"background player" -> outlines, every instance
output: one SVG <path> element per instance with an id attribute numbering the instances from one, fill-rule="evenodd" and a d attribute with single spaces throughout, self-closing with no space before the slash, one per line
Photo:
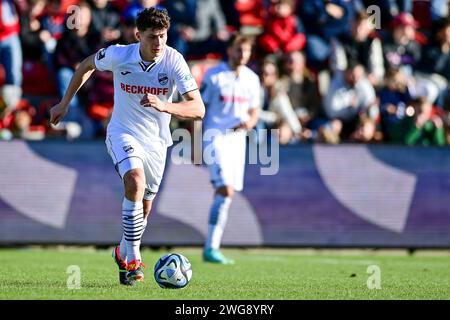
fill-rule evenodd
<path id="1" fill-rule="evenodd" d="M 203 119 L 205 109 L 198 88 L 182 55 L 166 44 L 170 20 L 166 10 L 148 8 L 140 12 L 136 21 L 139 43 L 128 45 L 113 45 L 87 58 L 79 65 L 61 102 L 51 109 L 51 124 L 57 124 L 67 113 L 69 103 L 75 94 L 96 69 L 101 71 L 108 70 L 114 73 L 114 110 L 107 131 L 106 144 L 116 168 L 124 183 L 125 193 L 122 205 L 123 235 L 120 245 L 115 248 L 113 255 L 119 267 L 120 283 L 125 284 L 132 284 L 137 280 L 143 280 L 144 276 L 140 248 L 141 238 L 146 226 L 146 222 L 152 206 L 152 202 L 159 188 L 165 165 L 167 147 L 172 144 L 169 126 L 171 115 L 193 119 Z M 170 103 L 176 87 L 185 101 L 178 103 Z"/>
<path id="2" fill-rule="evenodd" d="M 251 38 L 237 34 L 230 39 L 227 48 L 228 62 L 223 62 L 208 70 L 204 77 L 201 89 L 203 101 L 207 107 L 204 123 L 204 147 L 210 149 L 215 156 L 213 163 L 207 163 L 212 183 L 215 189 L 214 199 L 210 211 L 208 234 L 204 248 L 203 259 L 208 262 L 227 264 L 235 262 L 225 257 L 219 250 L 221 241 L 234 191 L 241 191 L 243 187 L 247 131 L 252 129 L 257 124 L 260 104 L 260 86 L 259 77 L 246 66 L 251 56 L 253 43 Z M 212 130 L 217 130 L 210 141 L 206 141 Z"/>

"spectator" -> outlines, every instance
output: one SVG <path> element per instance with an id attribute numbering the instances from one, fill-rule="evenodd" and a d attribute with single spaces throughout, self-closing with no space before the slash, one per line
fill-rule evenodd
<path id="1" fill-rule="evenodd" d="M 143 9 L 152 7 L 163 8 L 163 6 L 159 5 L 160 0 L 134 0 L 125 10 L 124 14 L 123 15 L 123 19 L 126 20 L 130 18 L 132 18 L 136 19 L 139 12 Z"/>
<path id="2" fill-rule="evenodd" d="M 9 140 L 13 138 L 12 131 L 11 133 L 10 126 L 11 122 L 13 115 L 13 114 L 9 109 L 6 113 L 7 108 L 6 104 L 2 96 L 0 96 L 0 140 Z"/>
<path id="3" fill-rule="evenodd" d="M 448 89 L 450 78 L 450 18 L 443 18 L 436 25 L 435 37 L 429 46 L 425 47 L 420 67 L 420 70 L 426 74 L 439 88 L 439 96 L 436 104 L 440 107 L 445 107 L 445 101 L 449 96 L 449 89 Z M 450 110 L 447 101 L 447 110 Z"/>
<path id="4" fill-rule="evenodd" d="M 124 44 L 126 45 L 138 42 L 138 40 L 136 36 L 137 29 L 135 19 L 128 18 L 130 19 L 125 20 L 123 24 L 121 26 L 121 36 L 116 42 L 120 44 Z"/>
<path id="5" fill-rule="evenodd" d="M 45 12 L 45 9 L 47 4 L 46 0 L 38 0 L 36 1 L 31 1 L 29 6 L 25 12 L 20 17 L 20 35 L 23 54 L 23 59 L 25 63 L 28 61 L 41 61 L 43 58 L 43 49 L 42 51 L 43 44 L 39 36 L 39 33 L 41 26 L 39 19 Z"/>
<path id="6" fill-rule="evenodd" d="M 219 4 L 218 0 L 197 0 L 195 19 L 195 26 L 193 27 L 187 26 L 182 29 L 181 36 L 188 44 L 188 48 L 187 55 L 194 59 L 203 57 L 210 53 L 221 55 L 225 55 L 226 43 L 230 36 L 230 34 L 226 27 L 226 20 Z"/>
<path id="7" fill-rule="evenodd" d="M 234 33 L 235 32 L 239 31 L 240 25 L 240 17 L 236 7 L 236 1 L 223 0 L 219 0 L 219 2 L 220 6 L 225 18 L 225 23 L 229 31 Z"/>
<path id="8" fill-rule="evenodd" d="M 258 34 L 262 33 L 265 22 L 267 11 L 265 5 L 266 0 L 236 0 L 234 5 L 239 15 L 239 21 L 241 28 L 241 32 L 246 32 L 254 34 Z"/>
<path id="9" fill-rule="evenodd" d="M 362 64 L 367 72 L 367 77 L 375 87 L 376 86 L 380 85 L 383 79 L 385 70 L 384 69 L 383 51 L 381 41 L 377 36 L 367 14 L 361 12 L 351 24 L 351 33 L 347 35 L 343 35 L 339 40 L 334 40 L 332 48 L 332 58 L 331 68 L 333 71 L 346 69 L 348 60 L 355 60 Z"/>
<path id="10" fill-rule="evenodd" d="M 42 14 L 38 17 L 39 27 L 39 37 L 42 43 L 44 58 L 45 61 L 49 70 L 53 71 L 53 57 L 57 42 L 62 36 L 64 29 L 65 14 L 60 11 L 61 0 L 49 0 Z"/>
<path id="11" fill-rule="evenodd" d="M 81 61 L 95 51 L 99 49 L 100 41 L 100 35 L 93 33 L 89 33 L 91 23 L 92 13 L 90 6 L 83 2 L 79 4 L 80 8 L 79 29 L 66 29 L 57 45 L 55 53 L 55 65 L 57 72 L 58 87 L 60 95 L 62 96 L 69 84 L 71 78 L 77 66 L 76 62 Z M 83 91 L 81 91 L 71 101 L 68 113 L 65 119 L 79 124 L 82 128 L 82 137 L 93 137 L 96 131 L 92 120 L 88 118 L 82 104 Z"/>
<path id="12" fill-rule="evenodd" d="M 171 24 L 170 28 L 168 32 L 168 44 L 172 47 L 179 51 L 183 55 L 187 53 L 188 46 L 188 42 L 186 36 L 185 38 L 186 29 L 192 29 L 195 27 L 196 15 L 196 10 L 197 0 L 169 0 L 164 2 L 164 5 L 168 11 L 171 18 Z"/>
<path id="13" fill-rule="evenodd" d="M 312 137 L 311 130 L 317 129 L 317 116 L 319 115 L 320 103 L 320 98 L 316 81 L 314 76 L 306 67 L 306 62 L 305 55 L 301 52 L 295 51 L 285 55 L 283 61 L 283 68 L 284 74 L 280 81 L 283 89 L 287 94 L 291 104 L 298 117 L 303 128 L 302 132 L 302 136 L 307 138 Z"/>
<path id="14" fill-rule="evenodd" d="M 35 140 L 39 140 L 44 138 L 44 131 L 42 126 L 36 126 L 36 128 L 32 127 L 33 118 L 36 114 L 36 110 L 27 100 L 23 99 L 16 105 L 16 108 L 5 117 L 2 119 L 0 119 L 0 140 L 8 140 L 13 138 L 30 139 Z M 0 97 L 0 113 L 5 107 L 4 102 Z M 43 130 L 35 130 L 38 127 Z"/>
<path id="15" fill-rule="evenodd" d="M 400 68 L 407 76 L 413 76 L 415 70 L 421 58 L 421 45 L 416 40 L 416 28 L 418 27 L 418 23 L 414 19 L 409 13 L 402 13 L 395 17 L 391 24 L 393 29 L 392 31 L 383 42 L 383 48 L 386 68 Z"/>
<path id="16" fill-rule="evenodd" d="M 260 39 L 260 45 L 266 53 L 285 53 L 302 50 L 306 41 L 305 35 L 303 33 L 303 27 L 300 20 L 293 14 L 294 10 L 294 0 L 273 0 L 269 12 L 269 18 L 264 33 Z"/>
<path id="17" fill-rule="evenodd" d="M 360 117 L 364 114 L 369 114 L 373 120 L 372 108 L 375 108 L 376 102 L 375 90 L 365 75 L 364 67 L 356 61 L 349 61 L 347 69 L 343 72 L 336 72 L 331 82 L 329 90 L 324 101 L 324 109 L 328 119 L 337 123 L 341 122 L 341 125 L 333 125 L 332 127 L 337 130 L 332 132 L 333 135 L 339 135 L 339 137 L 345 139 L 349 138 L 359 125 Z"/>
<path id="18" fill-rule="evenodd" d="M 110 3 L 110 0 L 89 0 L 92 7 L 92 15 L 91 32 L 98 34 L 101 34 L 103 43 L 107 43 L 115 40 L 120 37 L 119 22 L 120 24 L 120 14 L 114 9 Z"/>
<path id="19" fill-rule="evenodd" d="M 331 52 L 330 43 L 331 39 L 340 37 L 340 36 L 350 32 L 350 22 L 353 18 L 357 7 L 362 11 L 362 7 L 358 1 L 333 0 L 329 1 L 317 0 L 304 0 L 299 7 L 300 13 L 300 17 L 305 27 L 306 37 L 307 38 L 306 47 L 307 61 L 309 61 L 314 68 L 321 69 L 327 67 L 327 62 Z"/>
<path id="20" fill-rule="evenodd" d="M 412 102 L 412 106 L 410 116 L 405 118 L 404 123 L 404 130 L 405 134 L 404 139 L 404 143 L 408 145 L 420 145 L 425 146 L 434 145 L 441 146 L 445 145 L 445 133 L 442 120 L 433 109 L 433 105 L 424 97 L 419 97 Z"/>
<path id="21" fill-rule="evenodd" d="M 350 141 L 356 142 L 367 143 L 378 142 L 382 140 L 382 135 L 377 131 L 377 127 L 376 120 L 369 115 L 364 112 L 360 117 L 360 119 L 356 129 L 350 136 Z"/>
<path id="22" fill-rule="evenodd" d="M 260 123 L 258 128 L 262 128 L 264 123 L 264 126 L 271 128 L 278 129 L 278 137 L 280 144 L 286 144 L 299 139 L 301 134 L 302 128 L 301 124 L 295 112 L 287 94 L 279 80 L 279 72 L 276 63 L 272 60 L 269 59 L 264 61 L 261 71 L 261 81 L 263 93 L 263 106 L 260 115 Z"/>
<path id="23" fill-rule="evenodd" d="M 398 68 L 409 78 L 414 82 L 414 96 L 425 95 L 432 104 L 438 97 L 438 86 L 430 80 L 428 76 L 422 74 L 419 70 L 421 55 L 421 44 L 416 39 L 416 29 L 419 25 L 409 13 L 401 13 L 392 21 L 393 31 L 391 35 L 383 42 L 383 46 L 386 68 Z"/>
<path id="24" fill-rule="evenodd" d="M 385 142 L 399 142 L 402 138 L 403 133 L 401 128 L 401 124 L 406 114 L 406 108 L 412 99 L 411 91 L 408 87 L 408 78 L 398 69 L 391 69 L 386 73 L 385 82 L 385 86 L 380 93 L 380 104 L 381 128 Z"/>
<path id="25" fill-rule="evenodd" d="M 14 109 L 20 100 L 22 95 L 21 84 L 22 86 L 22 50 L 19 35 L 20 29 L 19 18 L 16 9 L 12 0 L 0 0 L 0 64 L 2 64 L 5 70 L 5 82 L 3 86 L 0 90 L 0 97 L 2 97 L 5 104 L 5 108 L 0 114 L 0 119 L 4 118 L 10 112 Z"/>

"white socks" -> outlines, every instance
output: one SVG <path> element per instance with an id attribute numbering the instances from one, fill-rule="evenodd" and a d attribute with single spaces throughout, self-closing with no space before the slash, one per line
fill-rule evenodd
<path id="1" fill-rule="evenodd" d="M 146 223 L 144 223 L 143 206 L 142 201 L 138 202 L 134 202 L 129 200 L 124 197 L 122 205 L 122 213 L 123 231 L 123 235 L 121 243 L 120 252 L 122 259 L 126 259 L 128 263 L 134 260 L 141 260 L 140 249 L 141 239 Z M 122 247 L 123 243 L 125 245 Z"/>
<path id="2" fill-rule="evenodd" d="M 123 233 L 122 238 L 120 244 L 120 254 L 121 258 L 127 262 L 127 245 L 125 238 L 125 236 Z M 147 225 L 147 219 L 145 219 L 144 222 L 144 228 L 142 232 L 142 234 L 144 233 Z M 131 260 L 128 260 L 129 261 L 131 262 Z"/>
<path id="3" fill-rule="evenodd" d="M 231 197 L 223 197 L 222 195 L 216 194 L 212 205 L 210 211 L 209 225 L 208 232 L 207 240 L 205 244 L 205 249 L 219 249 L 221 242 L 222 237 L 226 224 L 228 216 L 228 212 L 232 201 Z"/>

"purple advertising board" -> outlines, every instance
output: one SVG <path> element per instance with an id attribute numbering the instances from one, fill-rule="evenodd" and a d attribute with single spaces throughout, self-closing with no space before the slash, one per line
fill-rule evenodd
<path id="1" fill-rule="evenodd" d="M 271 175 L 262 175 L 260 166 L 247 164 L 244 190 L 234 196 L 223 241 L 224 245 L 241 246 L 378 247 L 450 247 L 450 148 L 350 145 L 329 146 L 325 145 L 294 145 L 280 148 L 278 173 Z M 114 168 L 103 141 L 78 142 L 50 141 L 36 142 L 10 141 L 0 143 L 0 244 L 89 244 L 110 245 L 118 242 L 121 237 L 121 221 L 122 183 Z M 149 225 L 143 238 L 144 245 L 202 245 L 207 231 L 208 212 L 213 193 L 206 167 L 201 165 L 176 164 L 169 155 L 161 189 L 155 201 Z"/>

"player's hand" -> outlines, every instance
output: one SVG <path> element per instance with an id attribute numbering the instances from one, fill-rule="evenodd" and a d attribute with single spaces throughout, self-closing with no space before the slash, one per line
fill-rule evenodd
<path id="1" fill-rule="evenodd" d="M 50 109 L 50 123 L 54 125 L 56 125 L 60 122 L 67 113 L 68 109 L 68 106 L 58 103 Z"/>
<path id="2" fill-rule="evenodd" d="M 249 131 L 255 126 L 249 121 L 245 121 L 247 122 L 243 122 L 234 128 L 234 130 L 242 130 Z"/>
<path id="3" fill-rule="evenodd" d="M 166 103 L 161 101 L 157 96 L 151 94 L 147 94 L 141 99 L 140 104 L 144 107 L 152 107 L 161 112 L 167 112 Z"/>

